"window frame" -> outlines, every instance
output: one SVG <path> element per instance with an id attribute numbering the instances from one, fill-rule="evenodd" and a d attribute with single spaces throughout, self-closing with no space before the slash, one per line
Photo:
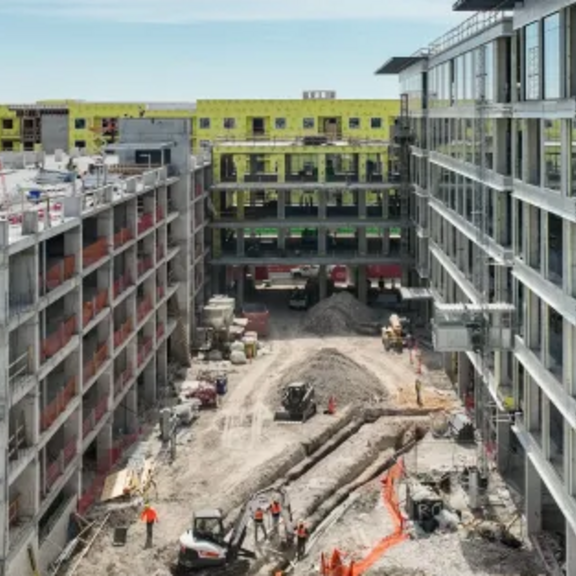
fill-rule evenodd
<path id="1" fill-rule="evenodd" d="M 287 125 L 287 119 L 284 117 L 279 117 L 275 118 L 275 130 L 282 130 L 286 129 Z"/>
<path id="2" fill-rule="evenodd" d="M 348 128 L 351 130 L 359 130 L 361 127 L 361 119 L 358 117 L 350 117 L 348 120 Z"/>
<path id="3" fill-rule="evenodd" d="M 372 117 L 370 121 L 370 125 L 371 129 L 376 129 L 374 130 L 382 129 L 383 127 L 383 121 L 382 117 Z"/>
<path id="4" fill-rule="evenodd" d="M 302 121 L 302 128 L 305 130 L 310 130 L 314 129 L 316 125 L 315 120 L 313 117 L 304 117 Z"/>
<path id="5" fill-rule="evenodd" d="M 9 131 L 14 130 L 14 119 L 12 118 L 6 118 L 2 119 L 2 129 L 5 130 Z"/>
<path id="6" fill-rule="evenodd" d="M 74 145 L 74 147 L 80 150 L 82 149 L 86 149 L 87 148 L 85 140 L 75 140 Z M 84 145 L 79 145 L 79 144 L 83 144 Z"/>
<path id="7" fill-rule="evenodd" d="M 203 130 L 207 130 L 211 128 L 211 119 L 208 117 L 200 117 L 198 123 L 198 125 L 199 129 Z"/>
<path id="8" fill-rule="evenodd" d="M 223 129 L 228 130 L 232 130 L 236 129 L 236 118 L 232 117 L 227 117 L 223 118 L 223 124 L 222 122 Z"/>
<path id="9" fill-rule="evenodd" d="M 85 118 L 75 118 L 74 121 L 74 126 L 75 130 L 85 130 L 87 126 L 87 123 Z"/>

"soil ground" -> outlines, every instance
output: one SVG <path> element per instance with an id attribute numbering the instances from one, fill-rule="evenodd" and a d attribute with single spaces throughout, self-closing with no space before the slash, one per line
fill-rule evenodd
<path id="1" fill-rule="evenodd" d="M 286 294 L 271 290 L 262 296 L 271 310 L 271 332 L 267 342 L 267 352 L 247 365 L 233 368 L 229 375 L 229 390 L 219 411 L 204 412 L 191 428 L 179 434 L 176 462 L 161 461 L 155 478 L 159 491 L 151 500 L 159 515 L 152 549 L 144 549 L 145 527 L 137 519 L 139 508 L 115 516 L 114 522 L 105 527 L 76 572 L 76 576 L 164 576 L 169 574 L 169 562 L 176 556 L 179 536 L 189 527 L 194 509 L 220 507 L 227 510 L 240 506 L 253 489 L 254 482 L 267 475 L 271 484 L 275 479 L 275 471 L 282 462 L 288 467 L 305 458 L 304 444 L 330 426 L 345 409 L 339 405 L 336 417 L 319 414 L 304 425 L 284 425 L 273 422 L 272 388 L 296 365 L 301 364 L 308 355 L 324 348 L 334 348 L 374 374 L 379 379 L 387 407 L 417 408 L 414 386 L 417 371 L 407 352 L 401 355 L 384 351 L 379 337 L 360 336 L 325 338 L 305 336 L 300 329 L 303 313 L 288 311 Z M 320 553 L 338 545 L 361 554 L 388 532 L 390 523 L 379 495 L 378 481 L 352 495 L 353 504 L 318 543 L 295 575 L 310 575 Z M 390 552 L 390 565 L 418 569 L 410 559 L 421 554 L 415 550 L 420 546 L 428 547 L 440 556 L 450 537 L 453 549 L 460 546 L 456 534 L 407 542 Z M 456 402 L 445 377 L 427 372 L 424 365 L 423 384 L 424 407 L 452 409 Z M 432 576 L 501 574 L 501 571 L 478 571 L 477 567 L 467 567 L 465 555 L 459 563 L 447 569 L 433 566 L 423 573 Z M 310 482 L 310 490 L 315 491 L 334 467 L 334 459 L 344 452 L 338 450 L 316 469 L 323 476 L 315 479 L 313 470 L 304 475 Z M 112 545 L 112 525 L 130 524 L 126 545 L 121 548 Z M 160 450 L 156 428 L 142 444 L 139 449 L 155 457 Z M 306 495 L 307 482 L 297 481 L 302 501 L 314 499 L 315 495 Z M 445 445 L 433 447 L 437 454 L 451 453 Z"/>

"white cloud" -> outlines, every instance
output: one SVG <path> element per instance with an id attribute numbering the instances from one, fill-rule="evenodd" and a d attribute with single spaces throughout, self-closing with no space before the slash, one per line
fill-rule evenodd
<path id="1" fill-rule="evenodd" d="M 48 16 L 126 22 L 178 24 L 213 21 L 339 20 L 368 19 L 425 21 L 447 24 L 460 21 L 462 17 L 451 12 L 452 0 L 0 0 L 0 12 L 39 14 Z"/>

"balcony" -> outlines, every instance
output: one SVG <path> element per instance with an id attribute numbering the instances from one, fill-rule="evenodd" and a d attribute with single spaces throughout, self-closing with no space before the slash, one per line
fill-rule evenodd
<path id="1" fill-rule="evenodd" d="M 75 258 L 73 255 L 67 256 L 59 262 L 48 267 L 45 276 L 40 275 L 40 291 L 42 295 L 44 295 L 52 291 L 60 286 L 65 282 L 73 278 L 76 272 L 76 265 Z"/>
<path id="2" fill-rule="evenodd" d="M 108 357 L 108 346 L 107 342 L 105 342 L 99 346 L 91 358 L 84 364 L 83 375 L 83 379 L 84 385 L 92 378 L 96 375 L 99 370 L 105 363 Z"/>
<path id="3" fill-rule="evenodd" d="M 128 364 L 127 368 L 124 369 L 119 375 L 115 375 L 114 380 L 114 397 L 117 398 L 126 387 L 132 379 L 134 374 L 134 371 L 131 364 Z"/>
<path id="4" fill-rule="evenodd" d="M 83 267 L 86 268 L 91 266 L 99 261 L 108 255 L 108 243 L 106 238 L 102 237 L 95 242 L 84 248 L 82 253 Z"/>
<path id="5" fill-rule="evenodd" d="M 145 363 L 149 356 L 152 350 L 153 346 L 153 341 L 151 337 L 146 337 L 148 338 L 143 339 L 139 346 L 137 361 L 138 369 Z"/>
<path id="6" fill-rule="evenodd" d="M 98 423 L 103 419 L 108 410 L 108 396 L 105 396 L 96 403 L 95 407 L 87 411 L 82 427 L 82 436 L 84 440 L 92 430 L 93 431 Z"/>
<path id="7" fill-rule="evenodd" d="M 278 182 L 278 173 L 253 173 L 251 174 L 245 174 L 244 178 L 244 182 L 249 183 L 257 183 L 262 182 L 264 183 L 269 182 L 273 183 L 274 182 Z M 235 179 L 230 181 L 234 183 Z"/>
<path id="8" fill-rule="evenodd" d="M 113 298 L 115 299 L 119 297 L 123 293 L 127 290 L 134 285 L 134 283 L 131 278 L 130 272 L 126 272 L 115 281 L 114 280 L 113 289 Z"/>
<path id="9" fill-rule="evenodd" d="M 76 330 L 76 316 L 71 316 L 66 321 L 61 323 L 57 330 L 53 332 L 50 336 L 41 341 L 41 361 L 42 363 L 54 356 L 70 342 Z"/>
<path id="10" fill-rule="evenodd" d="M 154 260 L 152 256 L 143 256 L 137 259 L 137 269 L 138 277 L 143 276 L 147 271 L 151 270 L 154 266 Z"/>
<path id="11" fill-rule="evenodd" d="M 57 419 L 66 409 L 76 394 L 76 377 L 72 376 L 64 386 L 58 391 L 56 395 L 41 412 L 40 417 L 40 426 L 41 432 L 48 430 L 54 423 Z"/>
<path id="12" fill-rule="evenodd" d="M 153 309 L 152 300 L 150 297 L 145 297 L 142 301 L 138 302 L 137 307 L 137 321 L 139 325 L 145 318 Z"/>
<path id="13" fill-rule="evenodd" d="M 137 227 L 139 236 L 148 230 L 154 227 L 154 212 L 148 212 L 143 214 L 139 217 Z"/>
<path id="14" fill-rule="evenodd" d="M 26 422 L 24 418 L 14 419 L 10 426 L 10 432 L 8 445 L 9 451 L 9 470 L 12 471 L 14 465 L 20 460 L 30 453 L 33 446 L 33 443 L 28 440 L 26 432 Z"/>
<path id="15" fill-rule="evenodd" d="M 26 386 L 34 376 L 32 368 L 32 347 L 29 347 L 26 351 L 10 362 L 8 369 L 8 374 L 11 394 L 14 395 L 15 390 Z"/>
<path id="16" fill-rule="evenodd" d="M 131 231 L 127 228 L 123 228 L 118 232 L 114 234 L 113 241 L 113 245 L 115 250 L 120 248 L 132 240 L 134 237 Z"/>
<path id="17" fill-rule="evenodd" d="M 95 297 L 88 301 L 83 304 L 83 328 L 85 328 L 93 318 L 94 319 L 108 304 L 108 290 L 104 289 L 99 292 Z"/>
<path id="18" fill-rule="evenodd" d="M 77 440 L 75 436 L 60 450 L 58 452 L 55 458 L 47 465 L 46 472 L 46 492 L 49 492 L 53 487 L 57 481 L 65 472 L 77 453 Z"/>
<path id="19" fill-rule="evenodd" d="M 131 319 L 129 319 L 122 323 L 119 329 L 114 332 L 113 338 L 114 348 L 120 347 L 128 338 L 134 329 L 133 323 Z"/>

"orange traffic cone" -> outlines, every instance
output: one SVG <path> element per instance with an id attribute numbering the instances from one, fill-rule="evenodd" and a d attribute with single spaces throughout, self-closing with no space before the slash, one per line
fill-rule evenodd
<path id="1" fill-rule="evenodd" d="M 334 415 L 336 411 L 336 402 L 334 396 L 330 396 L 328 404 L 327 413 L 330 415 Z"/>

